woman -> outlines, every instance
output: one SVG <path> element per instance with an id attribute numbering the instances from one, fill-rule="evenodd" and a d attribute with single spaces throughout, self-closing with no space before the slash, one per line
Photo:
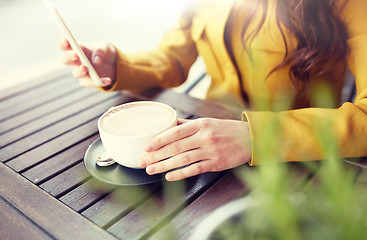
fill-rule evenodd
<path id="1" fill-rule="evenodd" d="M 183 17 L 179 27 L 167 33 L 156 51 L 131 55 L 127 55 L 109 45 L 101 48 L 85 49 L 103 80 L 105 91 L 126 89 L 135 90 L 142 90 L 153 86 L 174 87 L 185 81 L 190 67 L 200 54 L 203 58 L 212 81 L 206 97 L 223 103 L 244 107 L 243 121 L 237 121 L 213 119 L 179 120 L 179 126 L 168 130 L 151 141 L 146 148 L 147 153 L 139 160 L 140 167 L 146 167 L 147 174 L 155 174 L 168 171 L 182 166 L 191 165 L 166 173 L 166 179 L 171 181 L 181 179 L 205 172 L 228 169 L 247 163 L 254 165 L 261 163 L 261 144 L 263 136 L 261 132 L 264 126 L 273 121 L 279 123 L 279 138 L 282 161 L 299 161 L 324 159 L 324 153 L 318 142 L 314 132 L 314 125 L 327 118 L 332 120 L 332 129 L 342 157 L 355 157 L 366 156 L 367 116 L 367 28 L 363 25 L 367 20 L 367 1 L 363 0 L 242 0 L 211 0 L 198 3 L 194 10 Z M 346 103 L 338 108 L 330 109 L 313 106 L 313 89 L 318 87 L 320 83 L 329 84 L 335 96 L 340 97 L 347 65 L 356 78 L 356 94 L 355 103 Z M 76 55 L 71 49 L 66 40 L 62 40 L 59 45 L 64 51 L 62 62 L 74 66 L 73 74 L 85 86 L 93 86 L 85 67 L 81 65 Z"/>

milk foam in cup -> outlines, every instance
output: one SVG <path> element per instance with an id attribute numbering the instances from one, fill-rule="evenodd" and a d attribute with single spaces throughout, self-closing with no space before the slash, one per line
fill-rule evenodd
<path id="1" fill-rule="evenodd" d="M 124 166 L 132 168 L 140 168 L 138 165 L 138 160 L 144 153 L 145 144 L 151 139 L 164 131 L 172 127 L 177 125 L 177 115 L 174 109 L 168 105 L 162 103 L 151 101 L 138 101 L 124 104 L 111 108 L 100 117 L 98 123 L 98 127 L 102 143 L 105 149 L 112 158 L 118 163 Z"/>

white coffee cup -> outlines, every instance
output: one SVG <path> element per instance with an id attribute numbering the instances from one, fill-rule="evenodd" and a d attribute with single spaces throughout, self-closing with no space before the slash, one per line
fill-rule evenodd
<path id="1" fill-rule="evenodd" d="M 118 163 L 126 167 L 135 168 L 140 168 L 138 165 L 138 160 L 145 152 L 145 146 L 148 141 L 159 134 L 172 127 L 177 125 L 177 115 L 175 110 L 168 105 L 162 103 L 151 101 L 138 101 L 124 104 L 111 108 L 104 113 L 98 120 L 98 127 L 102 143 L 108 154 Z"/>

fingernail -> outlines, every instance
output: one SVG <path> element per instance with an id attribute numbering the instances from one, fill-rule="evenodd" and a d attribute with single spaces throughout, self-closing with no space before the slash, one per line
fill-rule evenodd
<path id="1" fill-rule="evenodd" d="M 154 165 L 150 165 L 146 168 L 146 172 L 149 174 L 153 174 L 155 171 L 155 166 Z"/>
<path id="2" fill-rule="evenodd" d="M 101 79 L 102 81 L 103 86 L 107 86 L 111 84 L 111 80 L 109 79 Z"/>
<path id="3" fill-rule="evenodd" d="M 174 181 L 175 180 L 173 174 L 172 173 L 168 173 L 165 175 L 165 179 L 168 181 Z"/>
<path id="4" fill-rule="evenodd" d="M 94 60 L 93 58 L 93 63 L 98 65 L 99 64 L 103 63 L 102 62 L 101 58 L 99 56 L 95 56 Z"/>

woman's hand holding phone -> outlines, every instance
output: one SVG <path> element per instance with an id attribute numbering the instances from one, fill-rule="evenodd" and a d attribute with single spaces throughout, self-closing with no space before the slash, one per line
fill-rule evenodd
<path id="1" fill-rule="evenodd" d="M 79 45 L 100 77 L 102 82 L 102 88 L 110 85 L 115 81 L 116 75 L 116 58 L 117 54 L 115 49 L 112 45 L 106 44 L 102 44 L 94 47 L 88 47 L 84 45 Z M 73 66 L 73 76 L 79 80 L 80 85 L 87 87 L 97 87 L 95 83 L 92 79 L 88 72 L 88 68 L 81 63 L 80 59 L 77 54 L 72 48 L 70 44 L 66 38 L 61 38 L 58 43 L 59 47 L 63 51 L 61 55 L 61 61 L 65 64 Z"/>

